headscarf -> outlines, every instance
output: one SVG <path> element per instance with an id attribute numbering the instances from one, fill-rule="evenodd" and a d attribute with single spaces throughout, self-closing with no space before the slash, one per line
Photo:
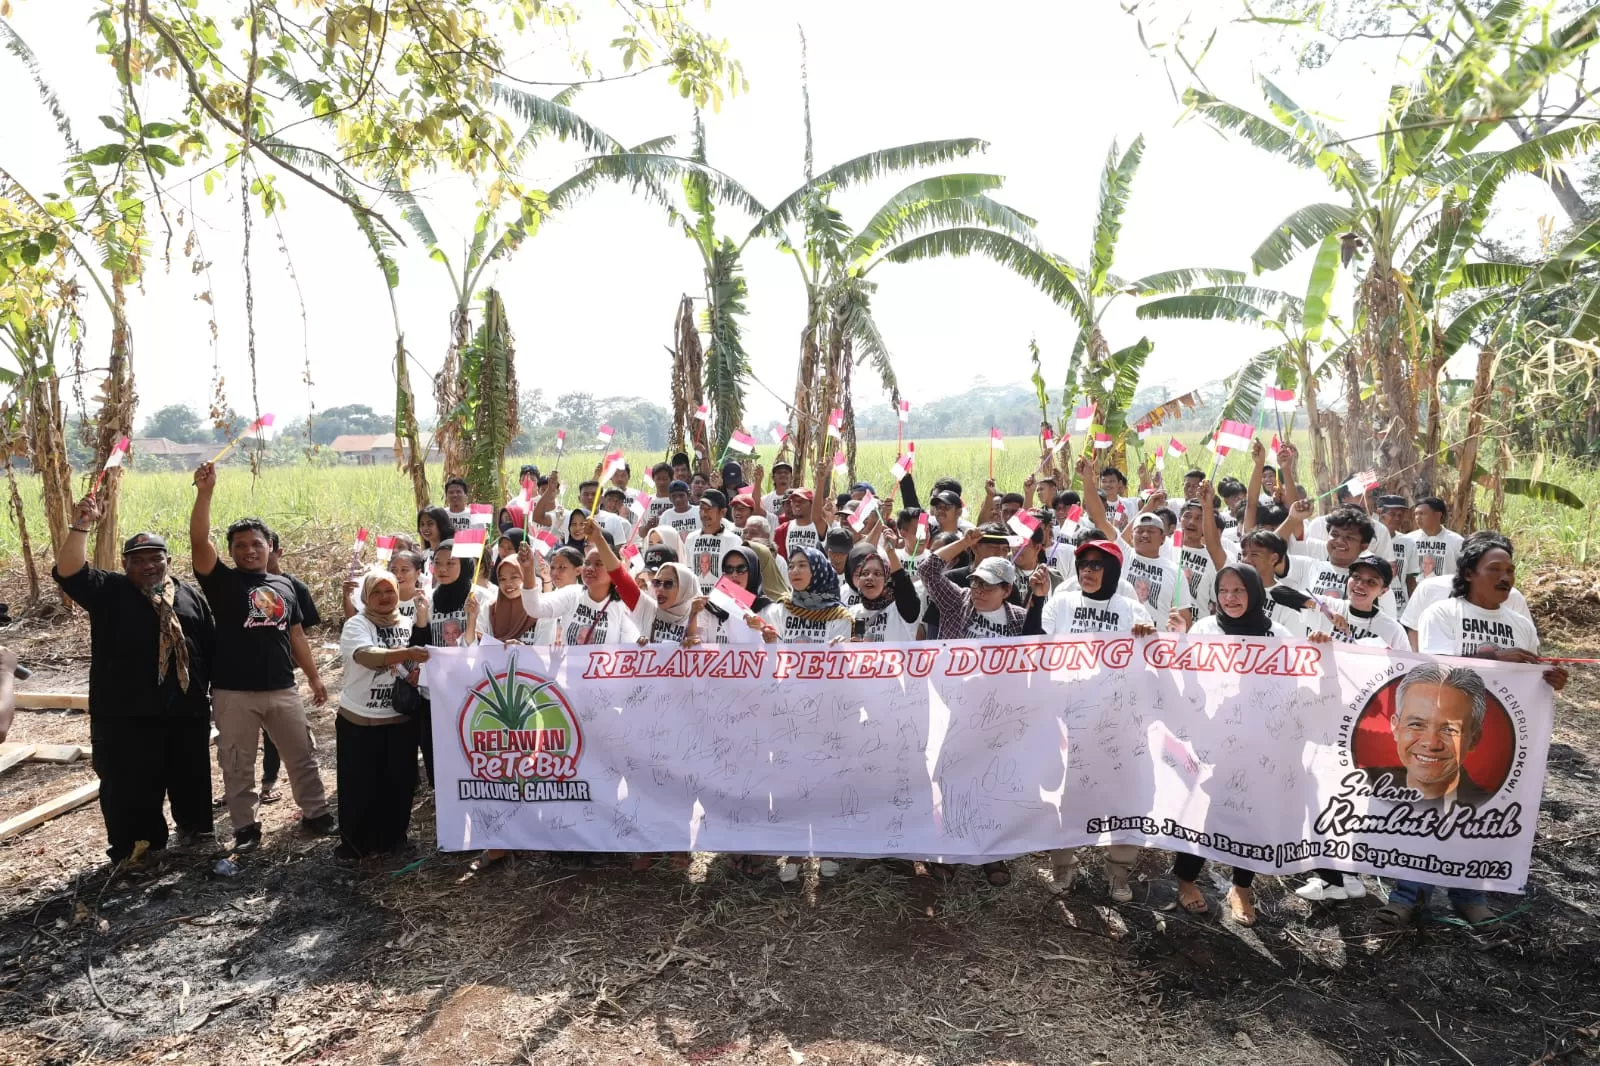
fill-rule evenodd
<path id="1" fill-rule="evenodd" d="M 177 582 L 170 577 L 160 585 L 142 589 L 156 613 L 159 643 L 158 656 L 158 685 L 164 684 L 169 657 L 175 662 L 180 691 L 187 693 L 190 680 L 190 668 L 187 644 L 175 608 Z"/>
<path id="2" fill-rule="evenodd" d="M 563 531 L 565 535 L 564 545 L 575 547 L 581 552 L 586 551 L 587 541 L 574 538 L 571 533 L 571 525 L 575 517 L 582 517 L 586 519 L 590 516 L 590 512 L 581 506 L 574 508 L 568 512 L 566 518 L 567 528 Z"/>
<path id="3" fill-rule="evenodd" d="M 363 616 L 380 628 L 391 628 L 398 625 L 402 616 L 398 609 L 398 599 L 395 607 L 385 614 L 378 613 L 373 607 L 372 594 L 377 585 L 387 583 L 394 587 L 397 598 L 399 594 L 398 580 L 392 572 L 382 569 L 376 569 L 369 572 L 363 580 L 360 591 L 363 608 Z"/>
<path id="4" fill-rule="evenodd" d="M 762 570 L 758 556 L 751 548 L 742 545 L 725 552 L 719 565 L 719 574 L 722 573 L 721 566 L 736 555 L 744 560 L 748 568 L 746 590 L 755 597 L 749 610 L 758 613 L 774 602 L 764 594 Z M 726 622 L 728 617 L 727 612 L 708 601 L 706 608 L 721 621 Z"/>
<path id="5" fill-rule="evenodd" d="M 659 577 L 665 571 L 672 571 L 678 582 L 678 601 L 669 607 L 656 604 L 655 619 L 671 624 L 682 624 L 687 617 L 693 601 L 698 594 L 697 580 L 688 566 L 677 562 L 668 562 L 658 568 L 655 574 Z"/>
<path id="6" fill-rule="evenodd" d="M 425 515 L 431 518 L 435 524 L 438 538 L 432 545 L 424 545 L 430 549 L 436 549 L 442 541 L 451 539 L 453 535 L 453 523 L 446 509 L 441 507 L 433 506 L 421 509 L 418 514 L 419 524 L 421 518 Z"/>
<path id="7" fill-rule="evenodd" d="M 825 622 L 851 618 L 851 614 L 843 605 L 840 598 L 838 576 L 827 556 L 819 548 L 804 547 L 791 550 L 788 558 L 792 561 L 797 556 L 803 557 L 811 569 L 811 579 L 804 590 L 791 589 L 786 605 L 791 612 L 808 621 Z"/>
<path id="8" fill-rule="evenodd" d="M 1252 566 L 1241 563 L 1229 563 L 1218 571 L 1213 587 L 1214 615 L 1219 626 L 1225 634 L 1236 636 L 1255 636 L 1262 637 L 1271 635 L 1272 623 L 1264 609 L 1265 595 L 1260 576 Z M 1237 618 L 1230 617 L 1222 608 L 1218 592 L 1222 575 L 1234 573 L 1244 585 L 1247 595 L 1247 603 L 1245 613 Z"/>
<path id="9" fill-rule="evenodd" d="M 1093 593 L 1083 590 L 1082 594 L 1087 599 L 1098 601 L 1108 601 L 1117 591 L 1121 580 L 1122 566 L 1119 560 L 1111 553 L 1100 548 L 1097 542 L 1090 541 L 1089 546 L 1093 546 L 1103 561 L 1102 579 L 1099 589 Z"/>
<path id="10" fill-rule="evenodd" d="M 526 532 L 518 527 L 500 532 L 495 542 L 496 569 L 492 572 L 498 577 L 498 561 L 503 558 L 516 558 L 518 550 L 522 547 L 526 539 Z M 511 540 L 513 547 L 512 552 L 506 556 L 499 555 L 500 540 Z"/>
<path id="11" fill-rule="evenodd" d="M 650 533 L 659 535 L 661 545 L 673 549 L 677 559 L 681 561 L 685 558 L 684 546 L 681 536 L 675 528 L 669 525 L 658 524 Z M 648 542 L 648 535 L 645 540 Z"/>
<path id="12" fill-rule="evenodd" d="M 506 529 L 521 532 L 525 531 L 528 516 L 520 501 L 516 502 L 509 502 L 501 509 L 505 512 L 510 524 Z"/>
<path id="13" fill-rule="evenodd" d="M 505 643 L 519 640 L 533 624 L 524 607 L 521 596 L 509 596 L 502 594 L 497 597 L 490 608 L 493 637 Z M 523 577 L 520 562 L 513 556 L 500 560 L 495 569 L 496 586 L 502 570 L 513 567 L 519 578 Z"/>
<path id="14" fill-rule="evenodd" d="M 435 616 L 451 613 L 462 610 L 471 591 L 475 573 L 477 560 L 469 559 L 458 559 L 459 573 L 455 581 L 447 585 L 440 585 L 434 591 L 432 601 L 432 610 Z"/>
<path id="15" fill-rule="evenodd" d="M 860 593 L 855 578 L 859 569 L 868 559 L 875 558 L 882 560 L 874 546 L 866 541 L 853 546 L 848 555 L 845 565 L 845 578 L 850 587 Z M 868 599 L 863 595 L 860 602 L 870 611 L 882 611 L 894 602 L 894 590 L 885 565 L 885 585 L 883 593 L 877 599 Z"/>

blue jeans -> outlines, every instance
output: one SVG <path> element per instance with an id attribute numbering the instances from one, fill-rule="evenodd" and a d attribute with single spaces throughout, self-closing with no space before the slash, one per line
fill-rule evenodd
<path id="1" fill-rule="evenodd" d="M 1389 895 L 1389 901 L 1413 908 L 1426 903 L 1431 893 L 1432 886 L 1425 883 L 1400 880 L 1393 880 Z M 1448 896 L 1452 904 L 1458 907 L 1473 904 L 1487 905 L 1486 895 L 1482 891 L 1455 887 L 1447 888 Z"/>

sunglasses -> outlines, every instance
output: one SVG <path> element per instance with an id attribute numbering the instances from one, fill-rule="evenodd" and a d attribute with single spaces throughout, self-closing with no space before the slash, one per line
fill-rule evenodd
<path id="1" fill-rule="evenodd" d="M 677 587 L 676 581 L 669 581 L 653 579 L 649 582 L 652 588 L 663 590 L 669 590 Z"/>
<path id="2" fill-rule="evenodd" d="M 722 572 L 726 575 L 748 574 L 749 570 L 748 566 L 742 565 L 740 566 L 725 566 Z"/>
<path id="3" fill-rule="evenodd" d="M 1103 572 L 1105 568 L 1104 562 L 1095 560 L 1079 561 L 1075 568 L 1079 571 L 1086 571 Z"/>

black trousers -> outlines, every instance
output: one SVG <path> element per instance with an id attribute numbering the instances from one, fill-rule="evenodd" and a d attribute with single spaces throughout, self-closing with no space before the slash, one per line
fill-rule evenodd
<path id="1" fill-rule="evenodd" d="M 417 730 L 417 741 L 421 749 L 426 777 L 430 790 L 434 789 L 435 778 L 434 753 L 431 713 L 431 701 L 424 698 L 421 702 L 421 712 L 411 716 Z"/>
<path id="2" fill-rule="evenodd" d="M 136 841 L 145 840 L 153 850 L 166 847 L 169 836 L 163 802 L 170 802 L 173 821 L 181 832 L 210 832 L 213 828 L 210 721 L 203 717 L 141 717 L 91 714 L 92 765 L 100 779 L 99 801 L 109 841 L 108 855 L 114 863 L 130 855 Z"/>
<path id="3" fill-rule="evenodd" d="M 1179 880 L 1194 882 L 1205 865 L 1205 860 L 1199 856 L 1186 853 L 1179 853 L 1174 856 L 1173 873 Z M 1247 888 L 1252 885 L 1255 872 L 1235 866 L 1232 871 L 1232 882 L 1234 886 Z"/>
<path id="4" fill-rule="evenodd" d="M 281 758 L 278 750 L 270 737 L 262 730 L 262 779 L 263 791 L 267 786 L 275 784 L 279 776 L 281 767 Z"/>
<path id="5" fill-rule="evenodd" d="M 392 852 L 406 843 L 417 776 L 417 722 L 411 720 L 389 724 L 357 725 L 341 715 L 336 720 L 337 785 L 342 842 L 361 856 Z"/>

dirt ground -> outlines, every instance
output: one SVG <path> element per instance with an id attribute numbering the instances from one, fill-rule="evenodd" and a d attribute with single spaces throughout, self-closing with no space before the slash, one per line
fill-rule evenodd
<path id="1" fill-rule="evenodd" d="M 467 856 L 434 852 L 431 795 L 419 794 L 414 820 L 420 860 L 351 867 L 334 862 L 331 843 L 299 836 L 290 800 L 263 809 L 267 843 L 230 879 L 212 874 L 213 853 L 174 856 L 147 877 L 109 876 L 98 809 L 93 803 L 0 845 L 0 1063 L 458 1064 L 499 1063 L 955 1064 L 960 1063 L 1581 1063 L 1600 1058 L 1600 669 L 1580 667 L 1558 705 L 1529 895 L 1491 898 L 1507 918 L 1481 933 L 1438 921 L 1402 935 L 1377 932 L 1378 881 L 1365 901 L 1308 905 L 1276 877 L 1257 880 L 1262 922 L 1246 931 L 1216 916 L 1226 884 L 1211 866 L 1213 916 L 1197 919 L 1169 909 L 1176 892 L 1163 855 L 1145 854 L 1132 905 L 1101 907 L 1098 869 L 1071 896 L 1054 896 L 1041 861 L 1016 861 L 1012 886 L 992 889 L 969 871 L 930 895 L 895 865 L 850 862 L 834 883 L 749 881 L 700 855 L 688 874 L 526 856 L 474 876 Z M 4 635 L 38 672 L 29 689 L 82 689 L 88 638 L 81 618 L 50 626 L 22 622 Z M 1567 654 L 1600 656 L 1600 608 L 1553 575 L 1528 583 L 1540 629 Z M 28 764 L 0 777 L 0 818 L 92 779 L 89 767 Z M 20 712 L 11 740 L 88 743 L 83 714 Z M 332 716 L 316 716 L 325 780 L 333 783 Z"/>

